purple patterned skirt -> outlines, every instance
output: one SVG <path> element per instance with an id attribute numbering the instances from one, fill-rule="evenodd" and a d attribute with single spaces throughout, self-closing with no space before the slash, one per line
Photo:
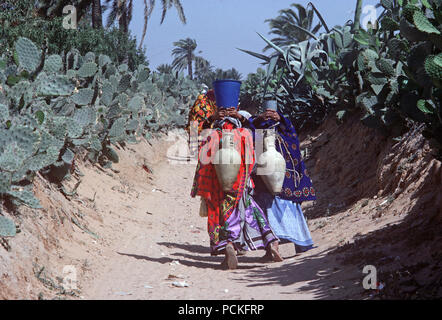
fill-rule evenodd
<path id="1" fill-rule="evenodd" d="M 250 193 L 251 189 L 246 187 L 243 196 L 230 216 L 224 223 L 220 222 L 219 230 L 219 240 L 216 244 L 211 241 L 211 255 L 216 255 L 223 254 L 226 246 L 228 242 L 232 242 L 236 250 L 254 250 L 265 249 L 271 242 L 279 240 L 271 228 L 269 223 L 263 211 L 255 201 Z"/>

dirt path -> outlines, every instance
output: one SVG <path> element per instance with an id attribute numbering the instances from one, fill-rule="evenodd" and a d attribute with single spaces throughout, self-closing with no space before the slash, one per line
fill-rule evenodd
<path id="1" fill-rule="evenodd" d="M 103 215 L 103 225 L 113 225 L 110 244 L 103 252 L 103 258 L 93 262 L 89 276 L 90 280 L 83 285 L 83 296 L 87 299 L 309 299 L 333 297 L 333 289 L 340 286 L 336 284 L 342 276 L 330 276 L 339 269 L 334 267 L 335 263 L 325 256 L 324 246 L 317 239 L 318 248 L 300 256 L 295 256 L 293 244 L 281 245 L 281 251 L 285 259 L 283 263 L 262 264 L 259 260 L 264 251 L 250 252 L 245 256 L 239 258 L 239 269 L 232 271 L 222 271 L 216 269 L 224 257 L 212 257 L 209 253 L 208 236 L 206 232 L 206 220 L 198 215 L 199 203 L 197 199 L 191 199 L 189 195 L 195 166 L 187 164 L 168 164 L 163 150 L 157 162 L 153 167 L 153 184 L 140 183 L 132 185 L 130 189 L 136 190 L 135 195 L 130 192 L 125 194 L 127 203 L 122 204 L 121 200 L 111 195 L 107 199 L 108 205 L 115 210 L 119 206 L 125 206 L 130 209 L 116 218 L 114 213 Z M 174 287 L 173 282 L 185 282 L 189 287 Z M 121 177 L 126 169 L 117 166 Z M 350 275 L 341 272 L 347 280 Z"/>
<path id="2" fill-rule="evenodd" d="M 86 161 L 77 163 L 81 172 L 65 183 L 66 190 L 78 190 L 73 197 L 64 196 L 58 189 L 42 178 L 36 179 L 35 190 L 43 208 L 37 212 L 23 206 L 16 217 L 22 232 L 11 241 L 12 251 L 0 251 L 0 299 L 66 298 L 66 293 L 60 289 L 67 265 L 75 271 L 78 289 L 72 299 L 218 299 L 275 299 L 282 300 L 305 299 L 363 299 L 373 297 L 373 292 L 362 288 L 364 266 L 373 265 L 379 268 L 379 280 L 388 282 L 382 294 L 393 297 L 404 296 L 395 289 L 402 287 L 409 291 L 428 286 L 429 296 L 434 296 L 431 285 L 437 286 L 438 254 L 440 250 L 440 219 L 442 174 L 441 165 L 430 156 L 428 147 L 421 149 L 423 139 L 414 134 L 407 135 L 399 144 L 388 143 L 361 126 L 357 118 L 352 125 L 339 129 L 333 118 L 311 135 L 302 140 L 302 147 L 308 155 L 306 163 L 319 196 L 317 201 L 303 204 L 316 248 L 297 256 L 291 243 L 280 246 L 285 262 L 264 264 L 259 261 L 264 252 L 250 252 L 239 260 L 239 270 L 225 271 L 217 269 L 224 257 L 210 257 L 206 220 L 198 216 L 199 200 L 189 198 L 195 165 L 169 162 L 171 146 L 186 146 L 186 138 L 177 141 L 172 135 L 151 140 L 151 145 L 145 141 L 117 150 L 120 161 L 110 169 L 103 169 Z M 417 283 L 410 290 L 410 279 L 397 277 L 397 271 L 415 275 Z M 188 287 L 175 287 L 172 282 L 185 282 Z M 422 219 L 423 212 L 428 219 Z"/>

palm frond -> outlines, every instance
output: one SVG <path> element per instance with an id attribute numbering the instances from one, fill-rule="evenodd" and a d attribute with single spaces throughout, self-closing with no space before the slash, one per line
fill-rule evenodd
<path id="1" fill-rule="evenodd" d="M 183 7 L 180 1 L 181 0 L 173 0 L 173 3 L 178 13 L 178 15 L 183 24 L 186 24 L 187 22 Z"/>

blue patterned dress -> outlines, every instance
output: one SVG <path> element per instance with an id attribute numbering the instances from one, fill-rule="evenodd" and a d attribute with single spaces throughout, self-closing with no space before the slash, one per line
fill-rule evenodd
<path id="1" fill-rule="evenodd" d="M 255 187 L 254 198 L 260 207 L 265 211 L 271 226 L 276 235 L 280 238 L 282 243 L 287 242 L 294 242 L 297 252 L 307 251 L 313 247 L 313 242 L 300 204 L 305 201 L 312 201 L 316 200 L 316 194 L 301 155 L 299 141 L 296 131 L 290 121 L 280 114 L 281 120 L 279 124 L 272 120 L 268 120 L 257 124 L 253 122 L 256 118 L 254 117 L 249 119 L 249 125 L 253 132 L 256 142 L 259 143 L 262 138 L 262 134 L 256 129 L 267 129 L 276 125 L 276 132 L 277 132 L 275 144 L 277 151 L 281 153 L 286 160 L 286 176 L 283 185 L 282 191 L 278 196 L 274 196 L 268 191 L 259 175 L 254 175 Z"/>

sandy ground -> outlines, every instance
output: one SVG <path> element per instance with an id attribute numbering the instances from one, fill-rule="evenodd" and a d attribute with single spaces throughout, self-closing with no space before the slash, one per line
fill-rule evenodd
<path id="1" fill-rule="evenodd" d="M 40 176 L 35 182 L 35 191 L 44 209 L 35 211 L 21 206 L 17 212 L 2 210 L 20 226 L 21 232 L 8 241 L 11 248 L 7 251 L 0 247 L 0 299 L 174 299 L 179 300 L 202 299 L 273 299 L 282 300 L 305 299 L 374 299 L 380 292 L 362 289 L 364 265 L 373 265 L 379 268 L 379 281 L 383 281 L 391 297 L 397 297 L 412 296 L 424 287 L 429 296 L 442 295 L 439 285 L 442 265 L 441 208 L 442 165 L 429 155 L 429 149 L 416 134 L 405 135 L 400 143 L 389 142 L 358 124 L 341 128 L 332 120 L 310 135 L 301 138 L 302 148 L 307 152 L 306 164 L 318 194 L 318 201 L 303 204 L 316 248 L 296 256 L 292 243 L 279 246 L 285 261 L 278 263 L 263 263 L 259 260 L 265 251 L 251 252 L 239 258 L 239 269 L 230 271 L 218 270 L 223 257 L 210 257 L 206 219 L 199 216 L 199 199 L 189 198 L 196 164 L 184 162 L 179 151 L 186 145 L 185 138 L 177 139 L 176 133 L 117 149 L 120 160 L 112 169 L 103 169 L 80 159 L 77 163 L 80 173 L 63 185 L 70 191 L 80 181 L 76 195 L 67 197 Z M 75 271 L 76 287 L 71 291 L 62 290 L 66 279 L 66 265 Z"/>
<path id="2" fill-rule="evenodd" d="M 105 206 L 112 208 L 112 215 L 103 215 L 103 224 L 107 226 L 115 225 L 116 230 L 112 234 L 112 243 L 103 252 L 103 259 L 97 262 L 97 268 L 92 267 L 93 278 L 83 286 L 83 297 L 88 299 L 285 299 L 358 298 L 363 290 L 361 282 L 364 275 L 358 266 L 340 266 L 334 256 L 327 256 L 327 252 L 339 242 L 357 233 L 372 231 L 361 226 L 368 223 L 358 216 L 356 226 L 353 220 L 347 220 L 347 228 L 342 225 L 337 233 L 332 226 L 341 216 L 317 219 L 309 222 L 317 248 L 301 255 L 296 255 L 293 244 L 281 245 L 281 252 L 285 260 L 281 263 L 262 263 L 259 258 L 263 255 L 264 251 L 250 252 L 244 257 L 239 257 L 239 269 L 232 271 L 224 271 L 217 269 L 224 257 L 210 257 L 206 227 L 206 219 L 198 216 L 199 200 L 189 197 L 195 165 L 171 161 L 166 156 L 166 148 L 156 149 L 157 160 L 152 165 L 153 179 L 150 183 L 135 177 L 140 171 L 128 166 L 114 165 L 120 172 L 114 177 L 117 181 L 122 178 L 132 183 L 128 192 L 117 197 L 104 191 L 99 197 L 106 199 Z M 142 147 L 134 146 L 134 153 L 143 155 Z M 189 287 L 175 287 L 174 282 L 185 283 Z M 121 153 L 122 163 L 131 163 L 124 161 L 125 155 Z M 120 206 L 121 214 L 114 213 Z M 98 198 L 97 205 L 101 206 Z"/>
<path id="3" fill-rule="evenodd" d="M 207 220 L 198 216 L 199 201 L 189 197 L 195 165 L 171 163 L 164 157 L 152 167 L 154 179 L 151 184 L 142 182 L 133 187 L 139 193 L 135 196 L 128 195 L 125 200 L 115 199 L 117 203 L 108 203 L 110 207 L 118 207 L 124 203 L 130 207 L 121 218 L 121 231 L 115 234 L 116 238 L 103 254 L 102 266 L 92 281 L 84 286 L 83 290 L 85 299 L 271 299 L 312 299 L 316 297 L 314 286 L 304 291 L 310 280 L 317 279 L 321 271 L 327 269 L 327 265 L 322 266 L 314 261 L 302 267 L 296 266 L 299 262 L 321 254 L 321 249 L 317 248 L 303 258 L 295 256 L 293 245 L 285 245 L 280 248 L 287 261 L 276 264 L 264 264 L 259 261 L 264 252 L 250 252 L 244 257 L 239 257 L 239 269 L 232 271 L 224 271 L 216 269 L 224 257 L 210 257 L 206 227 Z M 103 223 L 112 225 L 111 218 L 105 217 Z M 189 287 L 175 287 L 174 282 L 185 284 Z"/>

